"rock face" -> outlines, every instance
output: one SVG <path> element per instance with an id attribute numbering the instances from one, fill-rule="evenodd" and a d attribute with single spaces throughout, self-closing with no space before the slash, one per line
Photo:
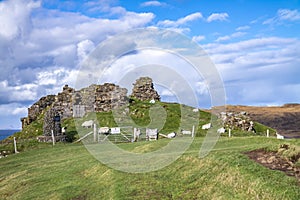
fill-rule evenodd
<path id="1" fill-rule="evenodd" d="M 131 96 L 132 97 L 142 101 L 153 100 L 160 101 L 160 97 L 157 92 L 154 88 L 153 83 L 151 78 L 147 77 L 142 77 L 136 80 L 136 82 L 132 85 L 134 85 Z"/>

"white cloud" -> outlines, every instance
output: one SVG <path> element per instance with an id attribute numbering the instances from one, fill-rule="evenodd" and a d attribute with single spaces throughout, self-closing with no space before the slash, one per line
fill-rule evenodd
<path id="1" fill-rule="evenodd" d="M 23 84 L 16 84 L 10 83 L 6 80 L 0 82 L 0 105 L 3 104 L 15 102 L 21 102 L 35 101 L 41 97 L 50 94 L 55 94 L 61 91 L 62 86 L 66 84 L 73 85 L 77 78 L 78 72 L 76 69 L 71 69 L 54 67 L 45 68 L 36 70 L 35 78 L 29 83 Z"/>
<path id="2" fill-rule="evenodd" d="M 190 92 L 193 91 L 201 95 L 205 94 L 200 86 L 196 89 L 197 82 L 201 81 L 201 78 L 195 69 L 185 60 L 181 57 L 167 51 L 157 49 L 157 50 L 149 49 L 130 53 L 118 58 L 108 67 L 105 70 L 98 73 L 92 73 L 98 77 L 99 83 L 112 82 L 127 88 L 130 94 L 132 84 L 136 79 L 142 76 L 148 76 L 153 78 L 155 84 L 160 83 L 162 88 L 159 92 L 163 97 L 176 97 L 186 104 L 192 103 L 194 99 Z M 84 81 L 80 81 L 81 84 Z"/>
<path id="3" fill-rule="evenodd" d="M 237 32 L 233 33 L 234 34 L 218 37 L 216 40 L 216 42 L 226 41 L 231 39 L 240 37 L 245 35 L 247 33 L 243 32 Z"/>
<path id="4" fill-rule="evenodd" d="M 177 22 L 179 25 L 184 24 L 188 22 L 203 18 L 202 14 L 199 12 L 197 12 L 186 16 L 183 18 L 178 19 Z"/>
<path id="5" fill-rule="evenodd" d="M 299 66 L 300 60 L 299 55 L 300 47 L 300 40 L 288 38 L 268 37 L 270 38 L 258 38 L 227 44 L 218 44 L 218 43 L 203 45 L 203 47 L 209 54 L 219 71 L 224 81 L 227 95 L 229 103 L 234 104 L 248 104 L 250 103 L 254 105 L 279 104 L 290 102 L 297 102 L 299 86 L 298 82 Z"/>
<path id="6" fill-rule="evenodd" d="M 205 40 L 205 36 L 203 35 L 199 35 L 197 36 L 193 36 L 192 40 L 196 42 L 199 42 Z"/>
<path id="7" fill-rule="evenodd" d="M 37 73 L 37 79 L 34 83 L 41 88 L 47 88 L 47 92 L 43 93 L 43 95 L 45 95 L 49 94 L 49 92 L 52 94 L 59 92 L 61 90 L 62 86 L 66 84 L 73 85 L 77 79 L 78 71 L 77 69 L 69 69 L 61 67 L 50 67 L 44 70 Z M 52 87 L 56 88 L 53 90 L 49 89 L 49 85 L 51 89 Z"/>
<path id="8" fill-rule="evenodd" d="M 7 81 L 8 85 L 12 87 L 30 83 L 39 84 L 40 87 L 48 86 L 56 87 L 61 84 L 62 80 L 71 80 L 66 78 L 66 72 L 72 72 L 77 67 L 79 62 L 90 52 L 94 45 L 107 38 L 108 36 L 136 28 L 144 27 L 155 18 L 154 13 L 140 13 L 130 12 L 117 7 L 107 7 L 107 11 L 115 15 L 118 11 L 118 18 L 94 18 L 83 15 L 79 13 L 64 12 L 57 10 L 50 10 L 40 7 L 41 3 L 33 1 L 12 0 L 0 2 L 0 19 L 2 27 L 0 29 L 0 66 L 5 66 L 0 75 L 0 81 Z M 64 68 L 65 72 L 60 73 L 56 73 L 58 68 Z M 33 94 L 31 98 L 26 97 L 27 100 L 36 97 Z M 38 11 L 34 10 L 38 7 Z"/>
<path id="9" fill-rule="evenodd" d="M 95 48 L 95 45 L 92 41 L 87 39 L 82 41 L 77 44 L 77 55 L 79 59 L 79 61 L 83 61 L 90 52 Z"/>
<path id="10" fill-rule="evenodd" d="M 157 1 L 148 1 L 141 4 L 142 7 L 157 6 L 166 6 L 167 4 L 163 2 Z"/>
<path id="11" fill-rule="evenodd" d="M 38 86 L 34 84 L 33 83 L 14 86 L 9 85 L 7 81 L 6 80 L 0 82 L 0 87 L 1 85 L 0 91 L 1 103 L 14 102 L 21 102 L 35 100 L 37 97 L 37 93 L 36 91 Z"/>
<path id="12" fill-rule="evenodd" d="M 280 20 L 284 20 L 293 21 L 300 20 L 300 12 L 297 10 L 281 9 L 277 11 L 277 13 Z"/>
<path id="13" fill-rule="evenodd" d="M 37 74 L 37 84 L 41 86 L 44 85 L 55 85 L 57 83 L 57 79 L 64 75 L 63 74 L 64 70 L 62 69 L 55 69 L 52 71 L 42 71 Z"/>
<path id="14" fill-rule="evenodd" d="M 100 13 L 98 12 L 105 13 L 111 15 L 122 15 L 126 13 L 127 12 L 125 8 L 119 6 L 115 6 L 117 1 L 113 0 L 97 0 L 93 1 L 86 1 L 83 5 L 82 7 L 87 9 L 90 13 Z M 60 2 L 60 0 L 58 4 L 62 5 L 61 8 L 64 8 L 64 2 Z"/>
<path id="15" fill-rule="evenodd" d="M 229 15 L 226 13 L 215 13 L 211 14 L 207 19 L 207 23 L 208 21 L 209 23 L 213 21 L 228 21 Z"/>
<path id="16" fill-rule="evenodd" d="M 121 18 L 121 22 L 128 26 L 123 28 L 125 29 L 123 30 L 128 30 L 133 28 L 137 28 L 143 26 L 147 24 L 153 20 L 155 16 L 153 13 L 141 13 L 127 12 L 125 16 Z"/>
<path id="17" fill-rule="evenodd" d="M 291 22 L 295 21 L 299 21 L 300 19 L 300 12 L 297 10 L 283 9 L 279 9 L 276 16 L 272 18 L 270 18 L 264 21 L 263 24 L 282 24 L 285 20 L 285 22 L 289 21 Z"/>
<path id="18" fill-rule="evenodd" d="M 19 103 L 8 103 L 6 104 L 0 104 L 0 119 L 1 117 L 0 125 L 0 129 L 21 129 L 21 125 L 20 118 L 26 116 L 28 108 L 27 110 L 28 105 L 24 105 Z"/>
<path id="19" fill-rule="evenodd" d="M 170 96 L 171 97 L 175 95 L 168 89 L 165 89 L 161 91 L 160 94 L 162 96 Z"/>
<path id="20" fill-rule="evenodd" d="M 11 103 L 9 104 L 0 104 L 0 116 L 6 116 L 9 114 L 7 113 L 14 115 L 26 115 L 27 113 L 27 107 L 17 103 Z"/>
<path id="21" fill-rule="evenodd" d="M 268 37 L 267 37 L 263 38 L 256 38 L 242 41 L 234 43 L 228 44 L 219 44 L 213 43 L 205 45 L 203 45 L 203 48 L 207 51 L 211 53 L 219 53 L 238 52 L 261 49 L 268 49 L 266 48 L 274 49 L 274 48 L 278 49 L 282 49 L 282 47 L 286 47 L 286 45 L 290 45 L 294 44 L 298 42 L 298 40 L 291 38 Z"/>
<path id="22" fill-rule="evenodd" d="M 159 26 L 168 27 L 177 27 L 185 24 L 189 22 L 197 20 L 203 18 L 202 14 L 199 12 L 195 12 L 197 13 L 193 13 L 182 18 L 179 18 L 179 19 L 175 21 L 169 20 L 159 21 L 158 24 Z"/>
<path id="23" fill-rule="evenodd" d="M 250 29 L 250 26 L 246 26 L 248 25 L 244 26 L 241 26 L 237 28 L 236 27 L 236 31 L 244 31 Z"/>
<path id="24" fill-rule="evenodd" d="M 200 81 L 196 83 L 196 90 L 200 95 L 204 95 L 209 93 L 208 86 L 208 85 L 205 81 L 201 81 L 200 83 Z"/>
<path id="25" fill-rule="evenodd" d="M 22 106 L 20 107 L 16 107 L 18 108 L 13 109 L 11 113 L 14 115 L 26 115 L 28 109 L 26 108 L 28 107 Z"/>
<path id="26" fill-rule="evenodd" d="M 31 11 L 36 8 L 40 7 L 40 2 L 35 1 L 23 0 L 12 0 L 10 1 L 6 1 L 0 2 L 0 36 L 2 35 L 4 37 L 8 39 L 12 39 L 16 37 L 23 37 L 29 34 L 31 24 L 30 17 Z"/>

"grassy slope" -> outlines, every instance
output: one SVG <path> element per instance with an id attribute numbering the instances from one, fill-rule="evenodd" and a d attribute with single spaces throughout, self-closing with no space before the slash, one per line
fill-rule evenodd
<path id="1" fill-rule="evenodd" d="M 211 114 L 200 110 L 198 113 L 191 112 L 193 108 L 175 103 L 158 102 L 154 105 L 150 103 L 146 102 L 135 101 L 134 103 L 130 104 L 129 109 L 130 109 L 129 114 L 131 118 L 136 124 L 136 126 L 145 127 L 150 124 L 154 127 L 157 127 L 155 123 L 164 125 L 160 131 L 162 133 L 167 134 L 174 131 L 178 133 L 180 128 L 184 129 L 191 130 L 192 126 L 196 124 L 195 131 L 197 136 L 206 136 L 206 130 L 201 129 L 202 125 L 210 122 Z M 43 121 L 45 110 L 36 120 L 26 127 L 20 132 L 16 133 L 8 138 L 7 141 L 2 142 L 3 144 L 10 143 L 9 145 L 0 145 L 0 149 L 13 151 L 13 144 L 12 146 L 13 137 L 16 137 L 18 141 L 22 140 L 22 146 L 20 143 L 18 149 L 22 150 L 30 149 L 36 146 L 36 136 L 43 134 Z M 75 119 L 78 123 L 77 128 L 85 121 L 90 119 L 97 120 L 100 126 L 106 126 L 110 127 L 119 126 L 116 122 L 117 117 L 113 116 L 112 112 L 103 112 L 101 113 L 91 113 L 80 119 Z M 67 141 L 73 141 L 79 138 L 73 118 L 63 120 L 62 126 L 66 126 L 68 128 L 67 135 Z M 259 134 L 256 135 L 265 135 L 267 129 L 270 129 L 270 135 L 275 135 L 275 130 L 255 122 L 255 128 Z M 251 132 L 242 132 L 239 130 L 232 130 L 232 136 L 250 136 L 255 135 Z M 149 115 L 149 110 L 153 109 L 154 119 L 160 119 L 151 124 L 151 119 Z M 160 120 L 165 113 L 166 116 L 165 121 Z M 129 123 L 127 124 L 131 126 L 133 124 Z M 183 121 L 179 121 L 182 117 Z M 220 128 L 221 126 L 215 128 Z"/>
<path id="2" fill-rule="evenodd" d="M 202 111 L 198 113 L 191 112 L 193 108 L 175 103 L 169 103 L 159 102 L 154 105 L 146 102 L 141 102 L 137 101 L 129 106 L 129 114 L 131 118 L 134 122 L 136 127 L 144 127 L 153 126 L 149 128 L 156 128 L 160 126 L 158 125 L 165 124 L 161 128 L 160 133 L 167 134 L 174 131 L 178 133 L 180 128 L 191 130 L 193 125 L 196 125 L 196 136 L 206 136 L 206 130 L 202 130 L 201 126 L 209 122 L 212 114 Z M 116 122 L 119 118 L 117 113 L 107 112 L 103 112 L 101 113 L 91 113 L 81 119 L 76 119 L 77 129 L 85 120 L 97 120 L 100 126 L 114 127 L 119 125 Z M 63 124 L 63 126 L 67 126 L 69 134 L 73 135 L 77 131 L 73 119 L 66 119 Z M 132 126 L 132 122 L 121 119 L 123 126 Z M 154 119 L 159 119 L 156 121 L 151 119 L 149 112 L 153 108 Z M 74 138 L 78 140 L 78 135 Z M 180 121 L 182 116 L 183 121 Z M 164 114 L 166 115 L 164 119 Z"/>
<path id="3" fill-rule="evenodd" d="M 146 127 L 149 125 L 157 128 L 156 123 L 160 124 L 161 123 L 165 124 L 160 131 L 160 133 L 167 134 L 171 132 L 179 132 L 179 129 L 184 129 L 191 130 L 192 126 L 196 124 L 195 131 L 197 136 L 205 136 L 208 131 L 200 129 L 202 125 L 210 122 L 211 118 L 211 114 L 207 112 L 201 111 L 201 110 L 197 113 L 192 112 L 193 108 L 175 103 L 169 103 L 159 102 L 155 105 L 145 102 L 141 102 L 137 101 L 129 106 L 130 110 L 130 116 L 132 120 L 136 123 L 136 127 Z M 78 120 L 78 125 L 87 120 L 93 119 L 97 119 L 100 126 L 106 126 L 111 127 L 118 126 L 115 119 L 119 119 L 117 115 L 113 116 L 112 112 L 103 112 L 101 113 L 91 113 L 84 118 Z M 275 130 L 256 122 L 255 123 L 254 127 L 258 133 L 254 134 L 251 132 L 236 130 L 232 130 L 232 136 L 246 136 L 261 135 L 265 135 L 268 128 L 270 131 L 270 136 L 275 136 Z M 74 124 L 73 119 L 66 119 L 63 125 L 68 127 L 68 132 L 76 132 L 76 128 Z M 150 108 L 154 108 L 154 112 L 158 113 L 161 112 L 161 114 L 154 115 L 154 119 L 156 118 L 160 119 L 156 122 L 150 123 L 152 122 L 149 113 Z M 165 121 L 161 122 L 161 117 L 162 119 L 165 111 L 166 116 Z M 131 126 L 132 124 L 129 122 L 124 124 Z M 216 129 L 221 127 L 221 123 L 218 127 L 213 127 Z"/>
<path id="4" fill-rule="evenodd" d="M 295 199 L 299 199 L 300 193 L 299 183 L 293 178 L 287 176 L 281 172 L 269 170 L 250 160 L 242 153 L 245 151 L 265 147 L 272 149 L 284 141 L 261 137 L 246 137 L 244 138 L 221 138 L 211 153 L 203 159 L 198 159 L 198 152 L 203 139 L 197 137 L 186 153 L 175 162 L 165 168 L 155 172 L 140 174 L 131 174 L 118 171 L 107 167 L 96 160 L 87 151 L 82 144 L 59 144 L 53 147 L 49 145 L 39 149 L 27 151 L 21 154 L 12 155 L 5 159 L 0 159 L 0 193 L 1 199 L 125 199 Z M 120 144 L 120 147 L 132 151 L 137 149 L 154 150 L 166 144 L 168 139 L 150 142 Z M 299 145 L 299 141 L 291 140 L 292 144 Z"/>
<path id="5" fill-rule="evenodd" d="M 262 147 L 273 148 L 277 147 L 282 141 L 262 137 L 228 138 L 222 137 L 212 152 L 204 159 L 198 159 L 199 151 L 203 138 L 197 137 L 186 153 L 170 166 L 155 172 L 143 174 L 129 174 L 113 170 L 95 160 L 81 144 L 58 144 L 54 147 L 49 144 L 37 144 L 34 139 L 26 141 L 18 147 L 26 151 L 0 160 L 0 199 L 139 199 L 250 199 L 297 199 L 300 195 L 299 186 L 295 179 L 286 176 L 280 172 L 268 170 L 248 159 L 242 152 Z M 163 107 L 167 115 L 166 122 L 160 133 L 167 133 L 179 130 L 180 112 L 180 104 L 160 103 L 157 105 Z M 138 126 L 144 126 L 150 123 L 149 108 L 154 105 L 144 102 L 136 102 L 130 106 L 130 115 Z M 121 148 L 131 151 L 140 152 L 154 150 L 163 146 L 170 141 L 165 139 L 154 142 L 146 142 L 119 144 Z M 78 120 L 80 125 L 83 121 L 96 117 L 101 126 L 116 126 L 112 113 L 97 113 L 96 115 L 90 114 L 86 118 Z M 16 136 L 20 138 L 29 138 L 41 133 L 41 125 L 38 120 Z M 210 113 L 199 111 L 200 118 L 196 136 L 203 136 L 207 133 L 199 127 L 203 124 L 208 123 L 210 119 Z M 75 125 L 73 119 L 66 119 L 63 125 L 67 125 L 69 137 L 73 139 L 77 139 Z M 198 116 L 191 112 L 186 112 L 184 124 L 189 128 L 193 125 L 192 121 Z M 256 123 L 256 129 L 266 131 L 267 127 Z M 232 136 L 238 136 L 246 134 L 235 131 Z M 289 141 L 299 146 L 299 141 Z M 192 109 L 183 105 L 183 109 Z"/>

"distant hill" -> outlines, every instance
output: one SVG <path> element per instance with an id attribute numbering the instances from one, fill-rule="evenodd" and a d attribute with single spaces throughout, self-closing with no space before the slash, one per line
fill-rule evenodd
<path id="1" fill-rule="evenodd" d="M 253 106 L 247 106 L 237 105 L 235 106 L 231 105 L 227 105 L 226 108 L 228 112 L 239 112 L 243 111 L 247 112 L 252 119 L 267 126 L 271 127 L 277 130 L 278 133 L 288 137 L 300 137 L 300 104 L 294 104 L 286 104 L 282 106 L 257 107 Z"/>

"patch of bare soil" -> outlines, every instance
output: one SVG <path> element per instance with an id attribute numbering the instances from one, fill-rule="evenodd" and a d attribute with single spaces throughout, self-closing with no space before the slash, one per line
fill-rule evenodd
<path id="1" fill-rule="evenodd" d="M 266 167 L 273 170 L 278 170 L 284 172 L 286 175 L 296 177 L 300 184 L 300 167 L 295 166 L 294 162 L 285 158 L 281 156 L 276 152 L 270 152 L 263 149 L 257 149 L 259 150 L 255 150 L 245 153 L 247 154 L 249 158 Z"/>

